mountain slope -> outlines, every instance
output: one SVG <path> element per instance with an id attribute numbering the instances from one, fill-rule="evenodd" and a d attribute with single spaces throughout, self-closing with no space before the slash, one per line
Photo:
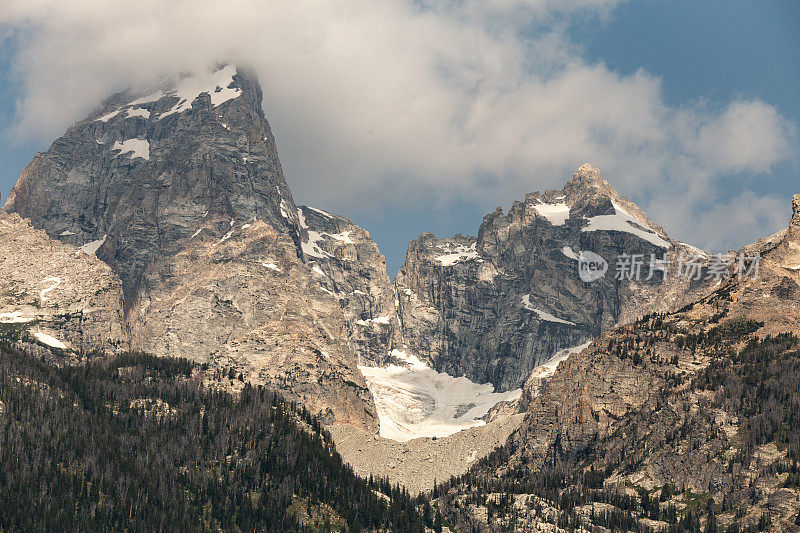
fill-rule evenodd
<path id="1" fill-rule="evenodd" d="M 607 332 L 581 353 L 565 359 L 539 393 L 530 390 L 525 422 L 504 448 L 449 494 L 449 502 L 481 504 L 463 516 L 465 523 L 511 524 L 522 530 L 547 521 L 568 527 L 596 525 L 628 530 L 635 526 L 691 529 L 714 523 L 737 529 L 774 527 L 777 531 L 793 528 L 800 509 L 800 492 L 796 480 L 800 447 L 796 440 L 800 346 L 800 291 L 800 194 L 794 198 L 794 215 L 789 228 L 743 249 L 745 255 L 761 254 L 758 276 L 740 275 L 741 265 L 732 266 L 731 277 L 715 291 L 677 312 L 656 314 Z M 485 516 L 487 501 L 478 502 L 473 488 L 476 478 L 490 485 L 483 492 L 505 492 L 497 496 L 503 503 L 493 518 Z"/>
<path id="2" fill-rule="evenodd" d="M 77 366 L 50 366 L 25 352 L 0 341 L 0 494 L 0 528 L 4 530 L 132 530 L 211 531 L 385 530 L 424 531 L 422 516 L 406 494 L 382 481 L 374 482 L 358 478 L 336 453 L 329 435 L 304 411 L 300 411 L 266 388 L 245 387 L 237 397 L 214 389 L 222 384 L 187 360 L 126 354 Z"/>
<path id="3" fill-rule="evenodd" d="M 253 75 L 229 65 L 203 73 L 178 77 L 141 91 L 128 91 L 112 96 L 94 114 L 74 126 L 24 169 L 3 210 L 19 214 L 57 240 L 95 252 L 122 279 L 127 340 L 132 349 L 206 362 L 258 383 L 276 386 L 331 423 L 346 422 L 374 431 L 377 421 L 374 405 L 357 366 L 357 355 L 348 343 L 345 315 L 339 301 L 317 277 L 309 250 L 309 228 L 300 224 L 299 213 L 282 173 L 274 138 L 261 108 L 261 90 Z"/>
<path id="4" fill-rule="evenodd" d="M 73 350 L 81 354 L 92 352 L 115 351 L 123 346 L 125 341 L 122 311 L 122 283 L 108 266 L 93 256 L 52 239 L 15 214 L 0 213 L 0 282 L 0 329 L 25 329 L 42 344 Z"/>
<path id="5" fill-rule="evenodd" d="M 618 194 L 593 165 L 582 165 L 562 190 L 527 194 L 524 202 L 515 202 L 506 215 L 500 209 L 484 217 L 477 238 L 460 236 L 445 240 L 428 233 L 411 242 L 406 260 L 395 281 L 404 343 L 414 352 L 428 359 L 437 369 L 455 375 L 464 375 L 479 383 L 490 382 L 504 391 L 521 386 L 535 367 L 547 361 L 555 352 L 583 344 L 616 324 L 628 322 L 643 314 L 677 308 L 703 292 L 707 284 L 691 282 L 650 268 L 651 255 L 660 260 L 700 251 L 672 240 L 634 204 Z M 596 253 L 609 264 L 606 276 L 590 283 L 583 281 L 577 269 L 580 252 Z M 620 256 L 642 254 L 641 279 L 615 279 L 615 267 Z"/>

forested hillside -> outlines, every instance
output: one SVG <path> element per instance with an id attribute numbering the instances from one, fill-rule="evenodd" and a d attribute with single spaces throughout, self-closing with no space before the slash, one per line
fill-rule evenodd
<path id="1" fill-rule="evenodd" d="M 641 407 L 618 418 L 613 433 L 604 438 L 590 437 L 579 450 L 555 439 L 544 463 L 532 468 L 535 458 L 511 440 L 469 473 L 442 486 L 436 490 L 463 528 L 524 529 L 549 524 L 565 529 L 603 527 L 616 531 L 765 531 L 800 524 L 797 489 L 800 485 L 800 338 L 790 333 L 758 338 L 752 334 L 764 324 L 745 320 L 729 321 L 700 334 L 683 332 L 670 315 L 655 315 L 614 333 L 603 346 L 604 355 L 635 368 L 663 371 L 667 378 L 657 393 Z M 687 360 L 708 361 L 692 379 L 678 371 L 678 362 Z M 664 345 L 676 349 L 673 360 L 661 358 Z"/>
<path id="2" fill-rule="evenodd" d="M 32 356 L 24 343 L 2 342 L 0 349 L 0 530 L 98 530 L 173 531 L 189 530 L 262 531 L 387 529 L 410 531 L 423 531 L 423 513 L 431 525 L 430 508 L 387 482 L 359 479 L 337 454 L 329 436 L 311 416 L 265 388 L 246 385 L 238 396 L 202 384 L 201 375 L 209 375 L 187 360 L 127 354 L 77 365 L 54 365 Z"/>

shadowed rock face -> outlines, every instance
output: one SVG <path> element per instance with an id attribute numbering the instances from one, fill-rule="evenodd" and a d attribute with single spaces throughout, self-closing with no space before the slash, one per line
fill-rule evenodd
<path id="1" fill-rule="evenodd" d="M 792 205 L 793 209 L 793 217 L 791 222 L 794 226 L 800 224 L 800 194 L 795 194 L 793 197 L 793 201 Z"/>
<path id="2" fill-rule="evenodd" d="M 793 204 L 792 202 L 793 212 L 793 216 L 790 225 L 790 231 L 796 236 L 800 230 L 800 194 L 795 194 L 793 198 Z"/>
<path id="3" fill-rule="evenodd" d="M 460 236 L 445 240 L 428 233 L 411 242 L 405 262 L 395 282 L 404 342 L 414 351 L 428 357 L 436 369 L 482 382 L 490 382 L 505 391 L 522 385 L 532 370 L 559 350 L 581 344 L 618 323 L 627 322 L 642 314 L 679 307 L 708 284 L 675 279 L 674 272 L 665 279 L 659 271 L 648 281 L 650 256 L 675 258 L 681 253 L 692 254 L 690 247 L 669 239 L 663 229 L 652 222 L 635 204 L 620 196 L 592 165 L 583 165 L 562 190 L 527 194 L 524 202 L 515 202 L 506 215 L 500 209 L 484 217 L 477 238 Z M 589 250 L 605 258 L 610 268 L 603 278 L 586 284 L 578 275 L 578 253 Z M 624 254 L 642 254 L 641 280 L 615 280 L 617 258 Z"/>
<path id="4" fill-rule="evenodd" d="M 107 99 L 99 110 L 70 129 L 25 169 L 3 208 L 30 219 L 33 225 L 66 244 L 83 246 L 109 264 L 122 281 L 126 332 L 131 348 L 163 355 L 182 356 L 239 373 L 254 382 L 274 385 L 331 423 L 348 422 L 375 431 L 377 422 L 373 400 L 358 369 L 356 352 L 349 344 L 351 315 L 384 310 L 386 294 L 375 296 L 377 303 L 358 304 L 355 312 L 326 285 L 342 277 L 330 268 L 350 260 L 330 247 L 329 279 L 318 278 L 322 259 L 306 253 L 315 234 L 308 224 L 303 225 L 282 172 L 273 136 L 261 109 L 261 91 L 254 77 L 229 65 L 207 73 L 171 80 L 146 90 L 121 92 Z M 361 239 L 355 253 L 381 264 L 382 258 L 364 230 L 352 225 L 351 233 Z M 368 281 L 350 280 L 347 290 L 373 294 Z M 383 292 L 390 291 L 388 279 L 381 279 Z"/>

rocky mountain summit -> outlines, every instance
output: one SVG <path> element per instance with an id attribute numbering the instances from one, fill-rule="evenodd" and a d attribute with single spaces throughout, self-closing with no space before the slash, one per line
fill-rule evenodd
<path id="1" fill-rule="evenodd" d="M 17 213 L 62 242 L 81 246 L 92 242 L 98 256 L 112 266 L 124 283 L 127 310 L 135 306 L 140 296 L 158 287 L 159 280 L 148 279 L 148 267 L 178 252 L 202 230 L 220 239 L 233 227 L 232 221 L 264 220 L 279 231 L 290 233 L 298 244 L 299 227 L 296 210 L 281 170 L 274 139 L 262 111 L 260 88 L 252 76 L 229 65 L 210 74 L 178 78 L 141 91 L 128 91 L 111 96 L 97 111 L 71 128 L 44 153 L 38 154 L 23 172 L 7 200 L 4 210 Z"/>
<path id="2" fill-rule="evenodd" d="M 304 222 L 283 176 L 274 139 L 262 110 L 260 86 L 252 75 L 231 65 L 202 73 L 174 78 L 144 90 L 130 90 L 114 95 L 86 119 L 75 125 L 24 169 L 3 210 L 20 215 L 55 239 L 98 255 L 123 282 L 125 335 L 131 349 L 207 362 L 235 376 L 275 386 L 331 422 L 348 422 L 374 431 L 377 421 L 371 396 L 356 365 L 358 356 L 350 343 L 354 320 L 374 319 L 370 311 L 382 312 L 388 278 L 374 294 L 370 279 L 349 281 L 350 298 L 343 303 L 331 289 L 335 273 L 323 274 L 319 263 L 340 264 L 358 256 L 359 248 L 380 266 L 382 258 L 373 244 L 360 245 L 340 256 L 318 231 Z M 351 235 L 368 240 L 367 233 L 352 225 Z M 368 332 L 359 341 L 369 351 Z"/>
<path id="3" fill-rule="evenodd" d="M 796 467 L 800 452 L 796 434 L 796 386 L 800 365 L 800 195 L 795 195 L 790 227 L 742 249 L 745 257 L 760 257 L 756 274 L 753 261 L 731 264 L 727 277 L 711 293 L 677 311 L 654 313 L 634 322 L 611 329 L 582 351 L 563 360 L 547 383 L 528 382 L 525 421 L 500 452 L 473 474 L 491 487 L 513 487 L 511 497 L 501 494 L 491 497 L 505 502 L 493 517 L 486 514 L 486 502 L 475 505 L 474 492 L 460 484 L 447 497 L 451 507 L 471 510 L 459 516 L 474 527 L 515 530 L 608 527 L 615 529 L 647 528 L 688 530 L 716 524 L 724 528 L 790 531 L 800 519 L 800 489 Z"/>
<path id="4" fill-rule="evenodd" d="M 230 65 L 169 79 L 142 90 L 131 89 L 111 96 L 91 115 L 74 126 L 23 170 L 3 209 L 29 220 L 50 237 L 105 262 L 122 283 L 122 321 L 126 348 L 205 362 L 233 377 L 278 388 L 331 423 L 349 423 L 375 432 L 379 413 L 403 413 L 402 427 L 425 428 L 426 415 L 437 412 L 447 427 L 469 427 L 477 421 L 454 420 L 465 413 L 481 417 L 492 395 L 490 384 L 505 397 L 515 397 L 534 369 L 559 353 L 581 345 L 619 323 L 630 322 L 645 313 L 677 308 L 707 289 L 708 283 L 684 280 L 649 266 L 649 260 L 698 251 L 672 240 L 635 205 L 617 193 L 592 165 L 583 165 L 562 190 L 531 193 L 504 214 L 501 209 L 485 217 L 476 237 L 440 239 L 428 233 L 411 242 L 405 263 L 393 284 L 387 276 L 384 259 L 368 232 L 344 218 L 312 207 L 296 205 L 283 175 L 274 138 L 262 109 L 260 88 L 254 75 Z M 433 386 L 463 377 L 470 379 L 459 391 L 481 391 L 481 402 L 464 399 L 451 406 Z M 637 254 L 645 260 L 636 274 L 615 279 L 614 268 L 620 258 Z M 585 281 L 577 267 L 592 256 L 606 263 L 606 275 Z M 382 388 L 369 392 L 364 371 Z M 395 404 L 376 409 L 373 396 Z M 391 363 L 399 370 L 380 370 Z M 401 372 L 405 383 L 394 383 Z"/>
<path id="5" fill-rule="evenodd" d="M 646 313 L 677 308 L 695 298 L 707 284 L 681 278 L 658 267 L 664 258 L 671 262 L 681 254 L 706 253 L 671 239 L 634 204 L 617 193 L 592 164 L 582 165 L 562 190 L 528 194 L 523 202 L 516 201 L 505 215 L 500 208 L 485 217 L 476 237 L 457 236 L 441 240 L 428 232 L 410 243 L 406 260 L 395 281 L 403 340 L 414 352 L 425 356 L 436 369 L 508 390 L 521 386 L 533 370 L 561 350 L 583 344 L 616 324 L 628 322 Z M 589 251 L 607 264 L 608 272 L 599 279 L 588 282 L 581 279 L 578 267 Z M 635 254 L 641 264 L 616 280 L 615 265 Z"/>

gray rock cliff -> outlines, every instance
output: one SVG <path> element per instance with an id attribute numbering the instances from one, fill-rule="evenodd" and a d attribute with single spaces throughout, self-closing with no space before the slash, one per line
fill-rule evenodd
<path id="1" fill-rule="evenodd" d="M 167 80 L 146 90 L 121 92 L 107 99 L 99 110 L 71 128 L 25 168 L 3 209 L 21 215 L 53 238 L 85 250 L 106 262 L 123 282 L 126 336 L 131 348 L 207 362 L 258 383 L 274 385 L 332 423 L 347 422 L 375 431 L 377 420 L 372 398 L 357 367 L 357 357 L 346 328 L 351 307 L 342 303 L 318 276 L 309 227 L 300 224 L 299 212 L 283 176 L 274 139 L 261 107 L 261 90 L 255 78 L 244 70 L 228 66 Z M 368 241 L 367 232 L 352 230 Z"/>
<path id="2" fill-rule="evenodd" d="M 397 304 L 392 285 L 386 270 L 385 259 L 367 231 L 346 219 L 312 207 L 301 206 L 298 212 L 301 226 L 307 234 L 302 243 L 304 254 L 321 286 L 339 302 L 344 317 L 348 343 L 354 351 L 360 364 L 375 365 L 383 364 L 389 352 L 400 343 L 400 331 L 396 308 Z"/>
<path id="3" fill-rule="evenodd" d="M 681 306 L 706 285 L 701 281 L 684 280 L 655 270 L 650 278 L 650 258 L 675 260 L 679 254 L 705 253 L 672 240 L 634 204 L 618 194 L 591 164 L 582 165 L 562 190 L 528 194 L 523 202 L 515 202 L 506 215 L 500 209 L 484 217 L 477 238 L 460 236 L 445 240 L 428 233 L 411 242 L 405 262 L 395 281 L 403 339 L 414 351 L 428 358 L 437 369 L 508 390 L 522 385 L 533 369 L 560 350 L 581 344 L 617 324 L 627 322 L 646 313 Z M 606 276 L 591 282 L 582 281 L 577 268 L 580 251 L 594 252 L 608 262 Z M 639 279 L 615 279 L 617 261 L 621 256 L 639 254 L 642 262 Z"/>
<path id="4" fill-rule="evenodd" d="M 50 238 L 42 231 L 36 229 L 17 215 L 0 213 L 0 319 L 0 331 L 4 328 L 24 329 L 40 342 L 65 348 L 83 354 L 94 352 L 113 351 L 124 348 L 125 342 L 122 308 L 122 284 L 109 266 L 94 257 Z"/>

